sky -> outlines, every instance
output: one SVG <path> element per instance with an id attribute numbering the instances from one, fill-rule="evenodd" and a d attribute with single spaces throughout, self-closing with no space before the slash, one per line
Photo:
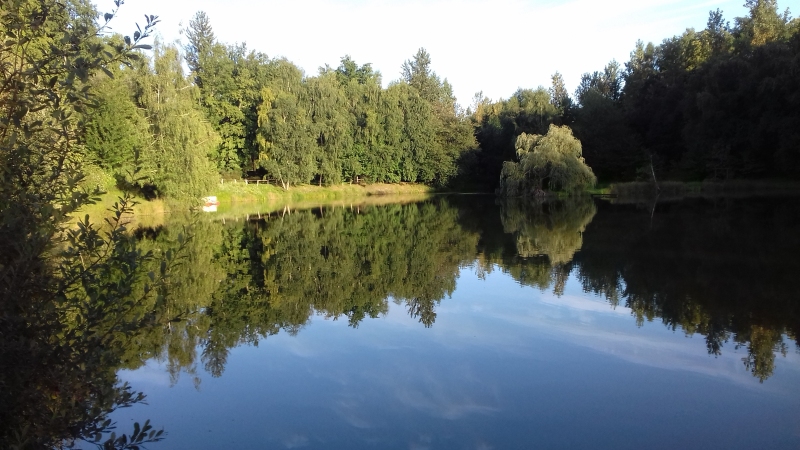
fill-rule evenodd
<path id="1" fill-rule="evenodd" d="M 600 70 L 613 58 L 624 64 L 638 39 L 657 43 L 690 27 L 705 28 L 709 10 L 720 8 L 728 20 L 745 15 L 744 0 L 723 1 L 683 0 L 621 1 L 573 0 L 565 1 L 543 0 L 413 0 L 409 1 L 391 0 L 128 0 L 113 23 L 115 30 L 129 35 L 136 21 L 143 22 L 143 13 L 161 17 L 158 32 L 167 43 L 182 38 L 180 31 L 198 10 L 206 11 L 219 41 L 230 44 L 245 42 L 249 48 L 274 57 L 285 57 L 303 69 L 307 75 L 315 75 L 322 65 L 338 66 L 341 57 L 349 54 L 359 64 L 369 63 L 382 74 L 384 85 L 399 78 L 401 65 L 423 47 L 431 54 L 433 71 L 451 83 L 459 103 L 465 107 L 470 105 L 474 94 L 480 91 L 493 100 L 507 98 L 519 88 L 547 87 L 554 72 L 561 72 L 571 92 L 576 87 L 582 73 Z M 778 7 L 800 10 L 800 0 L 781 0 Z M 114 6 L 112 0 L 93 0 L 102 13 Z"/>

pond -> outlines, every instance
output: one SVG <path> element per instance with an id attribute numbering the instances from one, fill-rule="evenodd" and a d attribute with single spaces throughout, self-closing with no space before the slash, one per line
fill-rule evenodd
<path id="1" fill-rule="evenodd" d="M 463 448 L 476 449 L 543 448 L 800 448 L 800 298 L 798 294 L 800 199 L 693 199 L 662 204 L 620 204 L 604 200 L 578 199 L 545 202 L 500 202 L 485 196 L 441 196 L 428 201 L 392 205 L 322 207 L 220 219 L 213 214 L 137 231 L 141 247 L 161 252 L 177 246 L 177 235 L 189 229 L 168 305 L 181 320 L 145 331 L 130 341 L 119 377 L 147 395 L 147 402 L 112 414 L 122 431 L 145 418 L 168 433 L 164 441 L 148 445 L 150 449 L 375 448 Z"/>

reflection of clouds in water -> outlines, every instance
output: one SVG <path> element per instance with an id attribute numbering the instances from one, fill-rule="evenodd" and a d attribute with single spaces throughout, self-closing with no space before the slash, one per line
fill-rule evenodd
<path id="1" fill-rule="evenodd" d="M 571 310 L 580 323 L 576 323 L 568 320 L 552 321 L 546 324 L 548 334 L 568 342 L 619 358 L 632 363 L 662 369 L 687 371 L 726 379 L 731 382 L 762 390 L 780 390 L 776 383 L 766 387 L 759 384 L 744 367 L 741 360 L 743 353 L 736 351 L 734 342 L 729 342 L 722 354 L 713 357 L 707 353 L 704 338 L 701 334 L 687 335 L 681 330 L 671 331 L 659 323 L 647 324 L 646 327 L 661 327 L 644 330 L 638 327 L 630 320 L 631 309 L 619 306 L 615 309 L 598 301 L 580 297 L 562 298 L 546 294 L 541 297 L 540 304 L 555 306 Z M 603 319 L 599 314 L 617 312 L 619 316 L 605 315 L 606 319 L 594 321 L 591 327 L 582 326 L 587 322 L 583 318 L 586 313 L 592 313 L 596 319 Z M 619 325 L 620 319 L 627 322 Z M 622 325 L 622 329 L 615 326 Z"/>
<path id="2" fill-rule="evenodd" d="M 150 360 L 146 365 L 138 369 L 132 370 L 120 370 L 117 374 L 120 379 L 126 381 L 142 390 L 146 387 L 170 387 L 174 384 L 170 381 L 170 376 L 166 366 L 154 360 Z"/>
<path id="3" fill-rule="evenodd" d="M 295 434 L 286 439 L 283 440 L 283 443 L 286 448 L 290 449 L 304 447 L 309 444 L 309 440 L 306 436 Z"/>
<path id="4" fill-rule="evenodd" d="M 387 389 L 394 392 L 395 399 L 404 407 L 413 409 L 431 416 L 451 420 L 460 419 L 473 414 L 490 414 L 497 411 L 497 397 L 491 385 L 474 374 L 470 367 L 461 364 L 458 368 L 451 367 L 443 371 L 447 373 L 433 373 L 428 367 L 414 367 L 410 365 L 404 365 L 404 370 L 392 372 L 398 374 L 392 379 L 383 379 Z"/>
<path id="5" fill-rule="evenodd" d="M 627 317 L 631 315 L 631 309 L 622 306 L 612 307 L 606 300 L 594 300 L 590 298 L 582 297 L 571 295 L 563 295 L 560 297 L 553 295 L 543 294 L 539 299 L 541 303 L 558 307 L 565 307 L 575 312 L 582 311 L 594 313 L 619 315 Z"/>
<path id="6" fill-rule="evenodd" d="M 303 340 L 297 339 L 286 339 L 281 343 L 284 348 L 284 350 L 298 357 L 305 358 L 313 358 L 318 357 L 323 353 L 320 349 Z"/>
<path id="7" fill-rule="evenodd" d="M 363 429 L 372 428 L 371 423 L 365 417 L 365 410 L 364 405 L 369 404 L 369 399 L 362 398 L 364 397 L 351 391 L 347 394 L 341 394 L 338 399 L 333 404 L 332 408 L 340 418 L 352 426 L 358 428 Z"/>
<path id="8" fill-rule="evenodd" d="M 409 450 L 426 450 L 431 448 L 432 440 L 432 436 L 425 434 L 418 436 L 416 441 L 409 442 Z"/>
<path id="9" fill-rule="evenodd" d="M 420 389 L 410 388 L 406 386 L 398 388 L 395 394 L 400 403 L 406 406 L 429 414 L 434 416 L 451 420 L 459 419 L 471 414 L 488 414 L 497 411 L 497 408 L 479 404 L 467 396 L 456 393 L 448 392 L 441 390 Z"/>
<path id="10" fill-rule="evenodd" d="M 376 418 L 385 417 L 385 413 L 391 411 L 395 414 L 417 416 L 422 415 L 449 420 L 461 419 L 474 414 L 489 414 L 499 411 L 497 387 L 479 377 L 469 365 L 430 367 L 418 364 L 415 355 L 402 352 L 382 363 L 360 370 L 356 376 L 349 369 L 314 375 L 334 381 L 338 387 L 329 404 L 336 415 L 349 424 L 360 429 L 379 428 L 388 424 L 375 422 Z M 380 405 L 380 412 L 373 409 L 373 405 Z M 367 385 L 369 389 L 361 391 Z"/>
<path id="11" fill-rule="evenodd" d="M 505 274 L 494 272 L 486 278 L 495 278 L 488 283 L 478 279 L 476 275 L 462 270 L 462 281 L 469 286 L 451 302 L 443 302 L 438 311 L 440 319 L 434 326 L 437 341 L 454 351 L 468 351 L 476 346 L 493 349 L 502 348 L 505 353 L 521 357 L 535 357 L 541 347 L 542 338 L 583 347 L 636 364 L 663 369 L 684 371 L 722 378 L 732 382 L 754 388 L 781 391 L 788 388 L 777 383 L 762 385 L 745 369 L 741 359 L 745 354 L 735 350 L 735 344 L 730 340 L 720 356 L 714 357 L 708 355 L 703 336 L 698 334 L 686 339 L 682 331 L 673 332 L 659 323 L 646 324 L 644 328 L 637 327 L 631 316 L 631 309 L 621 306 L 613 307 L 600 297 L 565 294 L 560 297 L 532 288 L 501 290 L 496 285 L 511 282 Z M 783 358 L 782 370 L 800 371 L 800 358 Z M 494 295 L 494 290 L 505 292 L 501 297 Z M 489 286 L 495 286 L 491 292 L 485 289 Z M 538 346 L 531 346 L 533 341 L 540 342 Z M 479 318 L 474 311 L 480 309 Z M 570 283 L 576 283 L 571 276 Z M 489 307 L 496 301 L 496 307 Z"/>

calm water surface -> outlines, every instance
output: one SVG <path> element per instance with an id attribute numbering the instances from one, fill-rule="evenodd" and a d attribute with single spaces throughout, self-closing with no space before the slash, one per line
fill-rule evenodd
<path id="1" fill-rule="evenodd" d="M 800 329 L 798 199 L 696 200 L 654 205 L 622 205 L 584 200 L 538 204 L 519 202 L 496 204 L 492 197 L 441 197 L 427 203 L 292 211 L 223 221 L 205 218 L 194 223 L 173 306 L 185 319 L 138 338 L 120 378 L 147 394 L 147 404 L 121 410 L 113 415 L 123 430 L 146 417 L 169 433 L 165 441 L 148 446 L 153 449 L 372 448 L 448 449 L 589 448 L 800 448 L 800 357 L 796 340 Z M 140 231 L 142 247 L 163 250 L 173 245 L 182 223 Z"/>

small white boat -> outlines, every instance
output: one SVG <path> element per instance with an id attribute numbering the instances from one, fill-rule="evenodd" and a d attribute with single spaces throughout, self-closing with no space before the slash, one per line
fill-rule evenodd
<path id="1" fill-rule="evenodd" d="M 204 206 L 217 206 L 220 204 L 216 196 L 206 196 L 208 197 L 203 197 L 202 200 L 204 204 Z"/>

